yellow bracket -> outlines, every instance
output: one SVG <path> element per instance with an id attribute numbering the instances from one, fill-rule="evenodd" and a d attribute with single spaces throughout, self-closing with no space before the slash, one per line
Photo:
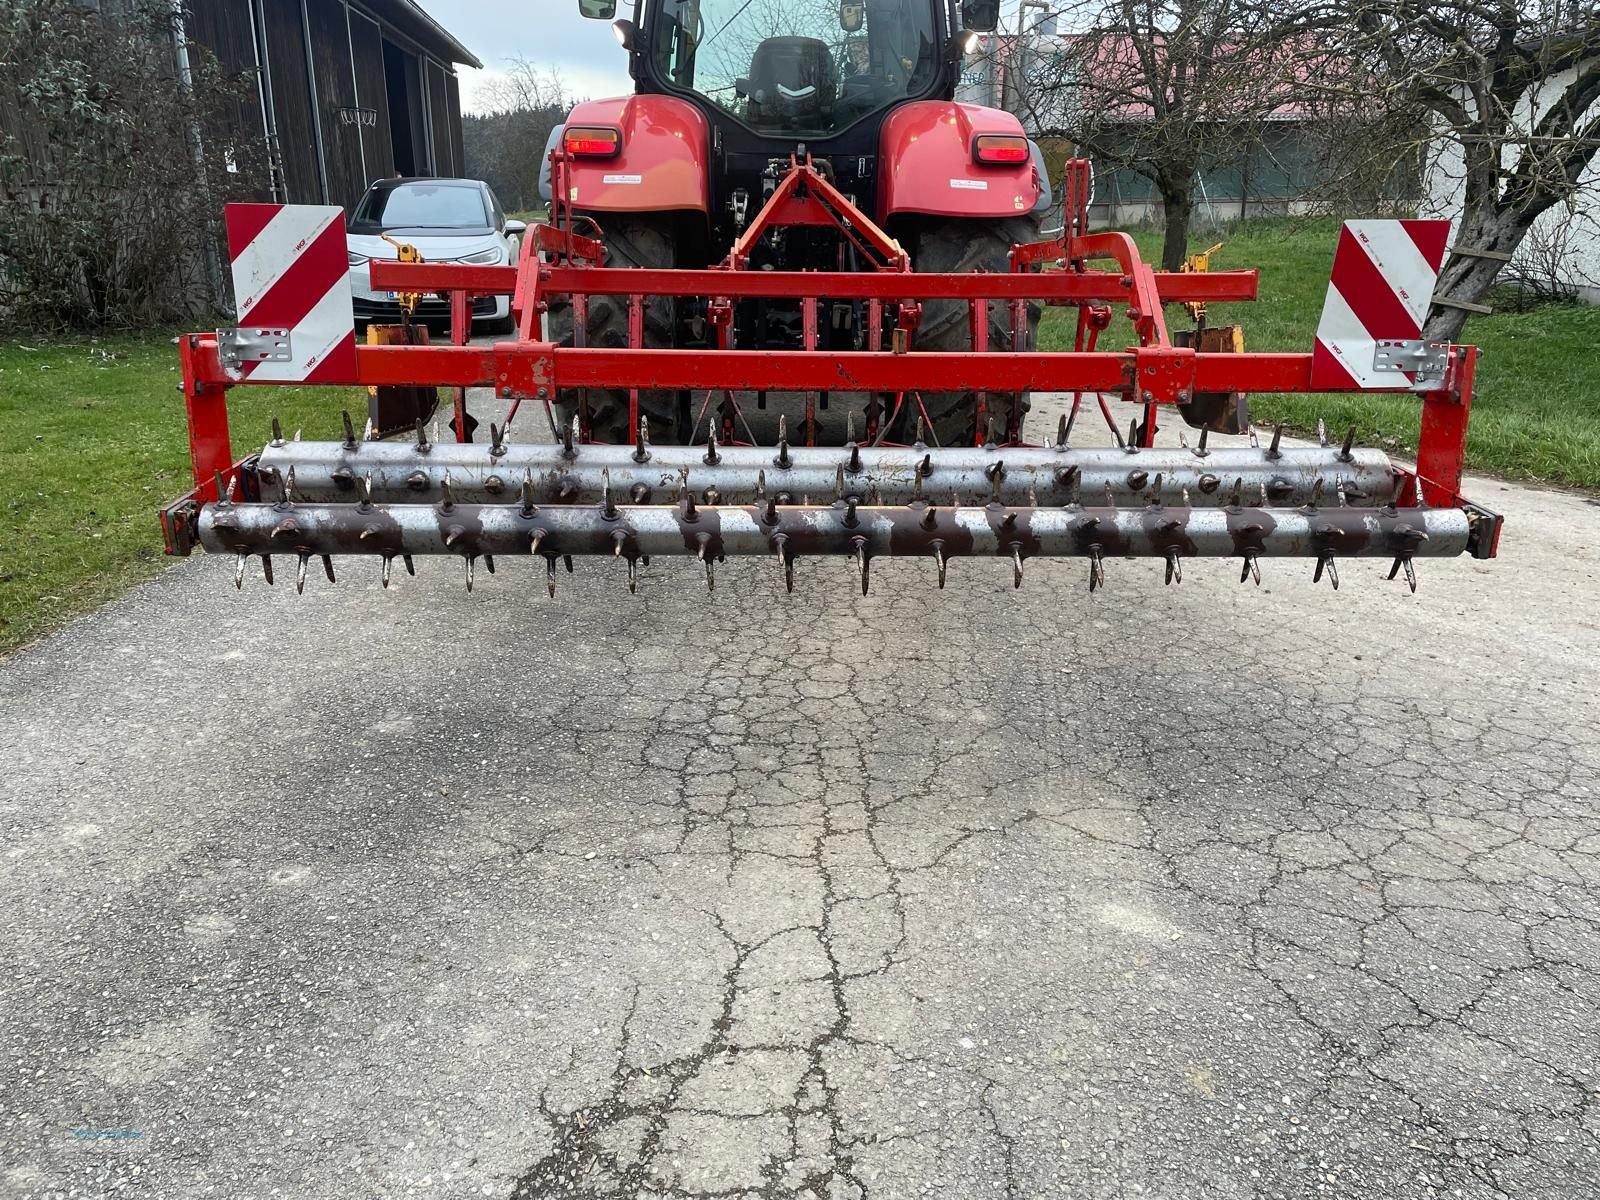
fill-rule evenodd
<path id="1" fill-rule="evenodd" d="M 1186 257 L 1181 269 L 1185 273 L 1203 273 L 1208 271 L 1211 256 L 1222 249 L 1226 243 L 1217 243 L 1202 252 Z M 1195 302 L 1185 302 L 1185 307 L 1195 321 L 1202 321 L 1206 313 L 1206 304 L 1203 300 Z"/>
<path id="2" fill-rule="evenodd" d="M 419 250 L 412 244 L 401 242 L 386 234 L 381 234 L 381 239 L 396 247 L 398 254 L 398 262 L 405 264 L 419 264 L 425 261 Z M 397 302 L 404 316 L 408 320 L 414 315 L 422 294 L 418 292 L 399 292 L 397 296 Z"/>

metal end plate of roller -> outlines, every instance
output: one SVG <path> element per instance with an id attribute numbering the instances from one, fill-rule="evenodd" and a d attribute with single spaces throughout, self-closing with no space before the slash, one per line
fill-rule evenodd
<path id="1" fill-rule="evenodd" d="M 542 557 L 553 595 L 557 562 L 598 555 L 626 560 L 629 588 L 637 587 L 637 566 L 659 556 L 687 556 L 704 563 L 707 586 L 715 586 L 714 565 L 731 557 L 769 557 L 792 589 L 797 561 L 826 556 L 853 558 L 865 594 L 872 560 L 887 557 L 933 557 L 942 587 L 951 558 L 1000 559 L 1018 587 L 1031 558 L 1086 559 L 1091 591 L 1103 584 L 1105 559 L 1151 557 L 1165 560 L 1167 583 L 1181 582 L 1185 559 L 1230 557 L 1240 565 L 1240 580 L 1260 582 L 1260 558 L 1314 559 L 1314 576 L 1337 587 L 1339 558 L 1382 557 L 1415 588 L 1414 558 L 1480 554 L 1496 517 L 1471 508 L 1425 508 L 1411 478 L 1377 451 L 1330 447 L 1143 448 L 847 446 L 842 448 L 685 446 L 549 444 L 507 445 L 497 433 L 490 445 L 430 443 L 421 433 L 413 442 L 273 442 L 247 463 L 222 502 L 200 505 L 193 514 L 193 539 L 208 551 L 238 555 L 236 583 L 254 556 L 270 582 L 274 555 L 293 564 L 297 587 L 304 587 L 308 562 L 317 558 L 331 580 L 335 555 L 381 558 L 385 586 L 397 557 L 411 571 L 420 555 L 461 558 L 469 589 L 478 563 L 493 572 L 496 558 Z"/>

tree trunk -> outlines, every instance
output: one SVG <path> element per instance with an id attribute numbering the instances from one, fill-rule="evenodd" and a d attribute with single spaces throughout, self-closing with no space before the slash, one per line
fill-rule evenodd
<path id="1" fill-rule="evenodd" d="M 1181 268 L 1186 257 L 1188 231 L 1193 209 L 1193 190 L 1188 187 L 1169 187 L 1158 184 L 1164 207 L 1164 231 L 1161 260 L 1162 270 L 1176 271 Z"/>
<path id="2" fill-rule="evenodd" d="M 1519 212 L 1497 210 L 1494 196 L 1481 201 L 1469 201 L 1453 239 L 1453 247 L 1511 254 L 1517 250 L 1531 225 L 1533 217 Z M 1435 297 L 1471 303 L 1482 303 L 1505 264 L 1502 260 L 1451 251 L 1447 255 L 1434 293 Z M 1436 342 L 1454 342 L 1459 340 L 1470 313 L 1466 310 L 1434 303 L 1430 308 L 1423 330 L 1423 339 Z"/>

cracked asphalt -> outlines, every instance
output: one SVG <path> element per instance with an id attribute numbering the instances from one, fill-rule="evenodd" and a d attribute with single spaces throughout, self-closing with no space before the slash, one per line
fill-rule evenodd
<path id="1" fill-rule="evenodd" d="M 693 562 L 656 561 L 630 597 L 620 562 L 581 564 L 550 602 L 540 572 L 509 561 L 467 596 L 456 564 L 428 562 L 384 593 L 374 565 L 345 566 L 338 586 L 231 588 L 232 563 L 197 558 L 0 666 L 0 1195 L 24 1197 L 975 1198 L 1574 1198 L 1600 1196 L 1600 828 L 1598 507 L 1588 499 L 1475 480 L 1471 494 L 1509 516 L 1499 562 L 1424 562 L 1415 597 L 1373 563 L 1345 563 L 1337 595 L 1302 563 L 1267 562 L 1265 587 L 1240 587 L 1232 564 L 1196 563 L 1169 589 L 1156 562 L 1108 562 L 1108 589 L 1090 597 L 1083 563 L 1033 562 L 1017 592 L 1007 563 L 956 561 L 941 593 L 930 562 L 880 562 L 864 599 L 848 563 L 803 561 L 792 598 L 770 562 L 727 563 L 709 596 Z"/>

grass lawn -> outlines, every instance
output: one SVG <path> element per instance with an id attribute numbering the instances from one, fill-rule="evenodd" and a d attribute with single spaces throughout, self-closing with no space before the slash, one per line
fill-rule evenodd
<path id="1" fill-rule="evenodd" d="M 1471 317 L 1461 340 L 1482 346 L 1468 441 L 1468 468 L 1506 476 L 1600 490 L 1600 305 L 1550 305 L 1531 312 Z M 1192 241 L 1191 250 L 1224 240 L 1225 248 L 1211 260 L 1214 269 L 1261 269 L 1260 299 L 1252 304 L 1210 306 L 1211 323 L 1242 323 L 1247 349 L 1310 351 L 1326 290 L 1339 226 L 1336 220 L 1257 221 L 1210 239 Z M 1410 395 L 1333 394 L 1329 395 L 1252 395 L 1250 412 L 1258 426 L 1282 421 L 1299 430 L 1312 430 L 1322 418 L 1334 438 L 1355 425 L 1358 443 L 1406 453 L 1416 448 L 1420 406 Z M 1070 349 L 1074 326 L 1068 310 L 1048 309 L 1039 339 L 1044 349 Z M 1159 235 L 1139 229 L 1134 234 L 1148 260 L 1159 256 Z M 1114 335 L 1129 326 L 1116 320 L 1101 345 L 1121 346 Z M 1167 318 L 1176 328 L 1189 319 L 1181 309 L 1171 308 Z"/>
<path id="2" fill-rule="evenodd" d="M 186 422 L 178 386 L 177 350 L 168 337 L 50 340 L 22 337 L 0 343 L 0 654 L 110 599 L 164 564 L 157 508 L 190 488 Z M 230 395 L 235 451 L 266 442 L 271 415 L 281 416 L 286 432 L 303 424 L 309 436 L 338 437 L 340 395 L 328 389 L 236 389 Z M 364 411 L 351 409 L 359 424 Z"/>

